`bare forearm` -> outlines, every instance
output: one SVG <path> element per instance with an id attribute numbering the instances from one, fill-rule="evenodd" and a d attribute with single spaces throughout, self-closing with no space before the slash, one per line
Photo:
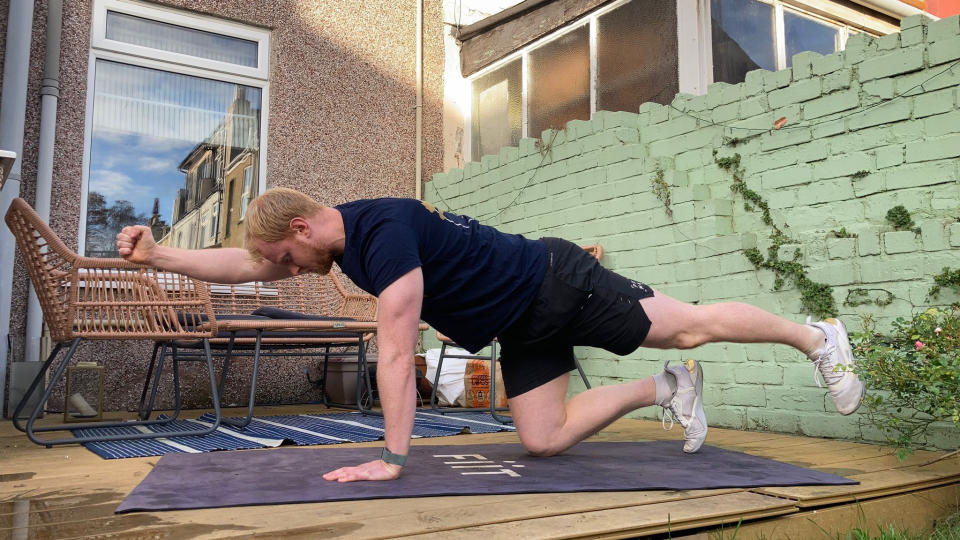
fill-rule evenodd
<path id="1" fill-rule="evenodd" d="M 406 455 L 409 449 L 416 406 L 415 385 L 412 354 L 392 353 L 382 351 L 377 366 L 377 378 L 380 400 L 384 415 L 386 447 L 393 453 Z"/>
<path id="2" fill-rule="evenodd" d="M 150 263 L 160 268 L 184 274 L 200 280 L 219 283 L 240 283 L 252 281 L 278 279 L 289 275 L 282 268 L 267 261 L 255 262 L 246 250 L 239 248 L 221 248 L 197 250 L 182 249 L 165 246 L 156 246 L 152 255 Z"/>

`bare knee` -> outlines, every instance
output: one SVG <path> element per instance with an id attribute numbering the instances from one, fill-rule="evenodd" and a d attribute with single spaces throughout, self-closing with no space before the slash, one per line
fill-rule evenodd
<path id="1" fill-rule="evenodd" d="M 672 342 L 673 348 L 680 349 L 692 349 L 700 346 L 710 341 L 709 335 L 697 328 L 692 328 L 679 331 L 673 336 Z"/>
<path id="2" fill-rule="evenodd" d="M 548 438 L 539 438 L 531 439 L 521 437 L 521 441 L 524 447 L 530 455 L 538 457 L 547 457 L 556 455 L 560 453 L 565 449 L 554 443 Z"/>

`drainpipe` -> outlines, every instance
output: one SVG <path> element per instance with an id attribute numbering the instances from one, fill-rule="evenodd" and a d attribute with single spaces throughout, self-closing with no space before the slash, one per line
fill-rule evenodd
<path id="1" fill-rule="evenodd" d="M 59 90 L 59 65 L 63 4 L 62 0 L 49 0 L 48 7 L 44 69 L 41 90 L 41 110 L 38 155 L 36 195 L 34 208 L 45 221 L 49 222 L 53 178 L 54 151 Z M 29 361 L 41 360 L 41 340 L 43 328 L 42 310 L 31 283 L 27 315 L 25 355 L 24 360 Z"/>
<path id="2" fill-rule="evenodd" d="M 22 157 L 28 79 L 34 4 L 33 0 L 10 0 L 8 7 L 7 29 L 2 84 L 2 100 L 0 104 L 0 149 L 12 152 Z M 9 352 L 8 347 L 12 293 L 14 250 L 14 238 L 5 224 L 0 219 L 0 412 L 6 401 L 4 390 Z M 0 217 L 6 214 L 12 199 L 19 196 L 21 179 L 21 160 L 17 159 L 13 164 L 8 178 L 0 195 Z"/>
<path id="3" fill-rule="evenodd" d="M 416 138 L 415 193 L 416 199 L 422 199 L 422 142 L 423 120 L 423 28 L 423 0 L 417 0 L 416 29 Z"/>

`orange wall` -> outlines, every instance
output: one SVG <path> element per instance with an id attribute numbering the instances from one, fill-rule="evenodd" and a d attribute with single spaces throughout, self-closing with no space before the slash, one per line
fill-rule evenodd
<path id="1" fill-rule="evenodd" d="M 927 0 L 927 6 L 926 11 L 941 18 L 960 14 L 960 0 Z"/>

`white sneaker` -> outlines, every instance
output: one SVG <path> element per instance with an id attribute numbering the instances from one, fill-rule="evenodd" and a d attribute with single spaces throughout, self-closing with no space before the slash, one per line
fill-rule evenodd
<path id="1" fill-rule="evenodd" d="M 826 336 L 825 345 L 815 353 L 811 359 L 827 385 L 837 410 L 844 415 L 852 414 L 860 407 L 865 390 L 865 386 L 853 371 L 855 364 L 847 333 L 842 322 L 833 318 L 829 318 L 822 321 L 808 324 L 822 331 Z M 818 387 L 822 387 L 814 372 L 814 377 L 817 383 Z"/>
<path id="2" fill-rule="evenodd" d="M 672 429 L 674 417 L 684 428 L 684 442 L 683 451 L 687 453 L 694 453 L 698 451 L 706 438 L 708 428 L 702 400 L 703 384 L 703 373 L 699 362 L 691 359 L 686 361 L 684 366 L 669 366 L 669 359 L 665 364 L 664 370 L 675 376 L 677 383 L 677 390 L 670 400 L 659 404 L 664 408 L 662 419 L 662 424 L 665 429 Z M 670 418 L 670 427 L 666 427 L 666 419 L 669 413 Z"/>

